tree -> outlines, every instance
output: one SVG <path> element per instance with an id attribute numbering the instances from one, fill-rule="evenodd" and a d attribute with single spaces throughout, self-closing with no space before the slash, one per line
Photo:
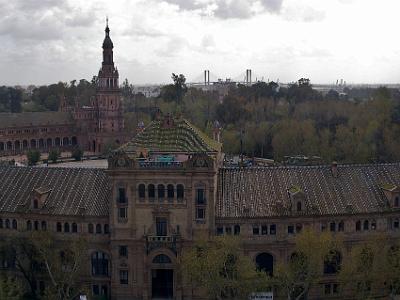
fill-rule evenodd
<path id="1" fill-rule="evenodd" d="M 27 157 L 29 167 L 30 166 L 35 165 L 39 162 L 40 158 L 40 151 L 39 151 L 35 149 L 31 149 L 33 150 L 29 150 L 26 155 Z"/>
<path id="2" fill-rule="evenodd" d="M 20 300 L 22 296 L 22 290 L 23 290 L 20 283 L 15 277 L 10 277 L 12 276 L 2 274 L 0 277 L 0 300 Z"/>
<path id="3" fill-rule="evenodd" d="M 185 76 L 182 74 L 176 75 L 178 74 L 172 73 L 171 77 L 173 81 L 173 84 L 167 85 L 162 88 L 161 91 L 160 95 L 164 100 L 169 101 L 174 101 L 179 104 L 181 104 L 184 96 L 185 95 L 187 91 L 186 80 Z"/>
<path id="4" fill-rule="evenodd" d="M 334 251 L 340 248 L 340 244 L 328 232 L 318 233 L 311 228 L 306 228 L 301 233 L 296 236 L 295 245 L 293 252 L 286 262 L 278 264 L 274 277 L 274 283 L 286 296 L 290 300 L 297 300 L 306 298 L 310 290 L 317 282 L 323 270 L 324 263 Z"/>
<path id="5" fill-rule="evenodd" d="M 78 147 L 74 147 L 71 152 L 71 157 L 75 159 L 75 161 L 81 161 L 83 154 L 84 153 L 82 149 Z"/>
<path id="6" fill-rule="evenodd" d="M 185 278 L 193 288 L 202 288 L 208 295 L 208 299 L 247 299 L 252 292 L 264 291 L 269 288 L 269 282 L 267 274 L 263 271 L 258 271 L 255 265 L 248 257 L 243 254 L 243 250 L 239 239 L 235 237 L 216 237 L 212 242 L 199 242 L 182 256 L 181 267 Z"/>
<path id="7" fill-rule="evenodd" d="M 56 163 L 59 158 L 61 154 L 61 153 L 59 149 L 51 149 L 48 156 L 48 160 L 53 161 L 51 162 Z"/>
<path id="8" fill-rule="evenodd" d="M 87 247 L 86 242 L 83 238 L 70 242 L 66 245 L 60 246 L 52 235 L 48 232 L 43 231 L 41 232 L 33 232 L 32 237 L 33 244 L 38 254 L 38 259 L 44 267 L 44 273 L 49 279 L 49 285 L 46 291 L 46 298 L 50 299 L 65 300 L 72 300 L 77 298 L 84 288 L 79 276 L 85 260 L 86 260 L 86 255 L 85 255 Z"/>

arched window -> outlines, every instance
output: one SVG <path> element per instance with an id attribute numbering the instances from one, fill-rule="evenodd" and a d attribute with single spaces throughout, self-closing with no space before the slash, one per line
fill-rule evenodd
<path id="1" fill-rule="evenodd" d="M 109 234 L 109 226 L 110 225 L 106 224 L 104 226 L 104 234 Z"/>
<path id="2" fill-rule="evenodd" d="M 263 271 L 267 273 L 268 275 L 272 276 L 273 274 L 274 259 L 272 255 L 268 253 L 261 253 L 256 256 L 256 264 L 258 269 Z"/>
<path id="3" fill-rule="evenodd" d="M 73 233 L 77 233 L 78 230 L 77 225 L 75 222 L 73 223 L 72 224 L 72 231 Z"/>
<path id="4" fill-rule="evenodd" d="M 174 186 L 172 184 L 168 184 L 167 187 L 167 197 L 170 199 L 174 198 Z"/>
<path id="5" fill-rule="evenodd" d="M 29 219 L 27 222 L 27 230 L 30 230 L 28 231 L 32 230 L 32 223 Z"/>
<path id="6" fill-rule="evenodd" d="M 145 185 L 143 184 L 139 184 L 138 189 L 138 194 L 139 198 L 143 198 L 141 199 L 145 198 Z"/>
<path id="7" fill-rule="evenodd" d="M 70 231 L 70 227 L 69 223 L 65 223 L 64 226 L 64 232 L 69 233 Z"/>
<path id="8" fill-rule="evenodd" d="M 163 184 L 159 184 L 157 187 L 158 194 L 158 198 L 161 199 L 165 198 L 165 186 Z"/>
<path id="9" fill-rule="evenodd" d="M 371 220 L 371 230 L 376 230 L 377 226 L 376 220 Z"/>
<path id="10" fill-rule="evenodd" d="M 0 228 L 3 228 L 3 221 L 4 220 L 0 219 Z"/>
<path id="11" fill-rule="evenodd" d="M 297 203 L 297 211 L 302 211 L 302 203 L 303 202 L 299 201 Z"/>
<path id="12" fill-rule="evenodd" d="M 336 223 L 334 222 L 330 222 L 330 230 L 331 232 L 335 232 L 336 230 Z"/>
<path id="13" fill-rule="evenodd" d="M 34 209 L 38 209 L 39 205 L 38 206 L 38 201 L 39 200 L 35 199 L 33 201 L 33 207 Z"/>
<path id="14" fill-rule="evenodd" d="M 96 227 L 96 234 L 101 234 L 102 232 L 102 228 L 101 224 L 97 224 Z"/>
<path id="15" fill-rule="evenodd" d="M 339 272 L 342 258 L 340 252 L 336 250 L 332 250 L 325 259 L 324 262 L 324 274 L 335 274 Z"/>
<path id="16" fill-rule="evenodd" d="M 93 224 L 89 223 L 91 224 L 88 224 L 88 232 L 90 233 L 94 233 L 94 228 Z"/>
<path id="17" fill-rule="evenodd" d="M 109 260 L 108 255 L 102 252 L 98 251 L 99 252 L 94 252 L 91 257 L 92 271 L 92 275 L 97 276 L 108 276 Z"/>
<path id="18" fill-rule="evenodd" d="M 171 263 L 171 259 L 166 255 L 165 254 L 161 254 L 154 257 L 152 262 L 156 264 L 162 264 Z"/>
<path id="19" fill-rule="evenodd" d="M 17 229 L 18 225 L 17 224 L 17 220 L 13 219 L 12 222 L 12 227 L 13 229 Z"/>
<path id="20" fill-rule="evenodd" d="M 47 225 L 46 221 L 42 221 L 41 224 L 41 229 L 42 231 L 46 231 L 47 229 Z"/>
<path id="21" fill-rule="evenodd" d="M 34 221 L 34 230 L 37 230 L 35 231 L 39 230 L 39 221 Z"/>
<path id="22" fill-rule="evenodd" d="M 238 224 L 234 226 L 234 235 L 239 235 L 240 233 L 240 224 L 239 226 Z"/>
<path id="23" fill-rule="evenodd" d="M 11 220 L 7 219 L 5 221 L 5 228 L 10 229 L 10 221 Z"/>
<path id="24" fill-rule="evenodd" d="M 177 199 L 182 201 L 184 197 L 184 186 L 182 184 L 178 184 L 177 187 Z"/>
<path id="25" fill-rule="evenodd" d="M 344 221 L 340 221 L 338 225 L 338 230 L 339 232 L 343 232 L 344 230 Z"/>
<path id="26" fill-rule="evenodd" d="M 361 229 L 361 222 L 359 219 L 356 223 L 356 231 L 360 231 Z"/>
<path id="27" fill-rule="evenodd" d="M 394 218 L 396 219 L 393 219 L 393 226 L 392 224 L 393 229 L 399 229 L 400 225 L 399 219 L 398 218 Z"/>
<path id="28" fill-rule="evenodd" d="M 57 222 L 56 227 L 56 231 L 58 232 L 62 232 L 62 224 L 59 222 Z"/>
<path id="29" fill-rule="evenodd" d="M 394 205 L 395 207 L 399 207 L 400 205 L 400 200 L 399 196 L 396 196 L 395 198 Z"/>
<path id="30" fill-rule="evenodd" d="M 155 188 L 154 184 L 149 184 L 148 187 L 148 197 L 151 198 L 155 198 Z"/>
<path id="31" fill-rule="evenodd" d="M 365 220 L 363 224 L 363 230 L 369 230 L 369 221 L 367 220 Z"/>

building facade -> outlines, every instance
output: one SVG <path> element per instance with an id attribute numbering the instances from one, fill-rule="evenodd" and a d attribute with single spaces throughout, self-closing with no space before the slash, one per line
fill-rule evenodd
<path id="1" fill-rule="evenodd" d="M 179 258 L 199 239 L 210 238 L 216 235 L 237 235 L 243 240 L 245 254 L 273 275 L 275 265 L 289 258 L 293 250 L 295 237 L 303 228 L 310 227 L 318 231 L 329 231 L 341 237 L 346 247 L 341 257 L 348 255 L 351 248 L 373 234 L 384 234 L 394 241 L 398 241 L 400 234 L 400 164 L 309 166 L 235 168 L 224 167 L 220 144 L 207 136 L 183 118 L 160 117 L 146 127 L 133 139 L 116 150 L 109 158 L 107 170 L 94 169 L 19 167 L 0 166 L 0 233 L 2 238 L 43 230 L 52 231 L 60 241 L 68 241 L 82 236 L 88 241 L 87 262 L 83 269 L 82 280 L 91 292 L 90 300 L 102 295 L 114 300 L 149 299 L 206 299 L 200 292 L 187 285 L 179 270 Z M 321 270 L 321 280 L 311 291 L 309 299 L 346 299 L 340 292 L 336 275 L 328 270 Z M 285 299 L 284 295 L 275 294 L 275 299 Z"/>
<path id="2" fill-rule="evenodd" d="M 32 149 L 37 149 L 43 152 L 47 152 L 52 148 L 68 150 L 78 146 L 84 150 L 100 154 L 108 144 L 121 144 L 127 141 L 132 136 L 125 130 L 118 71 L 114 65 L 113 50 L 113 44 L 110 37 L 110 30 L 107 23 L 105 31 L 105 38 L 103 42 L 103 58 L 102 65 L 98 74 L 98 83 L 95 96 L 91 101 L 91 106 L 67 105 L 66 99 L 61 96 L 59 112 L 12 113 L 0 113 L 0 156 L 20 154 Z"/>

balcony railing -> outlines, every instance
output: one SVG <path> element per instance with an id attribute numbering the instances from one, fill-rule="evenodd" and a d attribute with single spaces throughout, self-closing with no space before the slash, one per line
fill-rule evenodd
<path id="1" fill-rule="evenodd" d="M 146 239 L 146 245 L 147 253 L 149 253 L 154 250 L 162 248 L 166 248 L 171 250 L 172 251 L 176 254 L 176 249 L 177 237 L 176 235 L 168 236 L 164 236 L 150 235 L 145 237 Z"/>

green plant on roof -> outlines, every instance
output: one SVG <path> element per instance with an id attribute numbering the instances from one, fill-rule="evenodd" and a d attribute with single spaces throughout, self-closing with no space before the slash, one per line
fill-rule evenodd
<path id="1" fill-rule="evenodd" d="M 302 191 L 300 187 L 295 185 L 293 185 L 293 186 L 289 188 L 289 192 L 293 194 L 297 193 Z"/>
<path id="2" fill-rule="evenodd" d="M 382 188 L 386 190 L 392 190 L 396 188 L 397 186 L 393 184 L 389 183 L 382 183 L 380 184 L 381 188 Z"/>

